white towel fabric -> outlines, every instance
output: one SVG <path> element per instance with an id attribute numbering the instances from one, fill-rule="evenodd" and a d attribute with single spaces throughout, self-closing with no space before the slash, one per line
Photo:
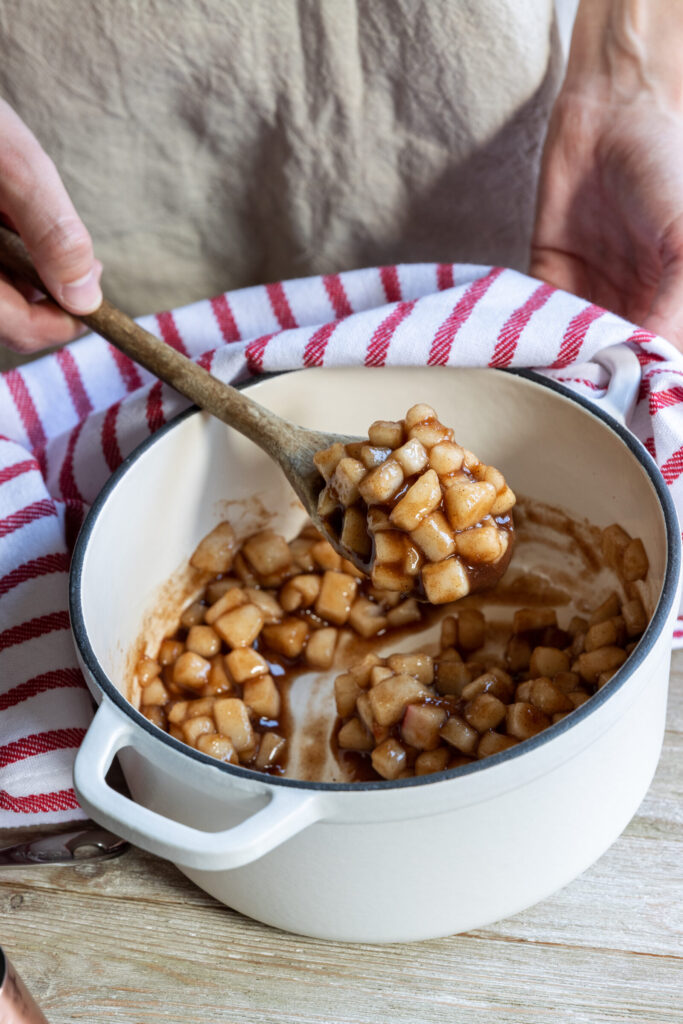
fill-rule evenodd
<path id="1" fill-rule="evenodd" d="M 245 289 L 141 320 L 142 325 L 228 382 L 254 374 L 310 366 L 367 365 L 438 365 L 534 367 L 599 405 L 609 382 L 609 372 L 592 359 L 602 349 L 624 342 L 639 359 L 643 381 L 629 425 L 656 461 L 679 509 L 683 509 L 683 356 L 668 343 L 593 305 L 509 269 L 453 264 L 411 264 L 346 272 Z M 99 338 L 91 335 L 55 353 L 0 376 L 0 827 L 13 827 L 83 818 L 72 787 L 71 772 L 75 753 L 92 716 L 91 702 L 76 663 L 67 615 L 67 575 L 71 546 L 90 504 L 106 480 L 133 448 L 189 403 Z M 672 642 L 683 644 L 683 622 L 680 618 Z"/>

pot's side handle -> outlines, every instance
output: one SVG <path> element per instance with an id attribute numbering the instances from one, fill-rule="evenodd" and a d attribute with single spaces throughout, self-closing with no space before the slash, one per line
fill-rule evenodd
<path id="1" fill-rule="evenodd" d="M 641 366 L 635 353 L 627 344 L 619 343 L 603 349 L 593 355 L 591 360 L 602 366 L 610 372 L 610 379 L 605 396 L 598 404 L 623 425 L 627 426 L 638 397 L 642 376 Z"/>
<path id="2" fill-rule="evenodd" d="M 77 755 L 74 768 L 74 786 L 81 805 L 95 820 L 143 849 L 184 866 L 204 870 L 220 870 L 238 867 L 254 861 L 323 816 L 319 794 L 272 786 L 272 796 L 267 806 L 238 825 L 220 832 L 207 832 L 184 825 L 144 807 L 114 790 L 106 783 L 106 774 L 116 753 L 124 747 L 136 745 L 136 727 L 105 697 L 99 708 Z"/>

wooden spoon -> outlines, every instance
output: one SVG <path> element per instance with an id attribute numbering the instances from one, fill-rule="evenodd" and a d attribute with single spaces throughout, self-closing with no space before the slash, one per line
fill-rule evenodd
<path id="1" fill-rule="evenodd" d="M 145 330 L 105 299 L 95 312 L 78 317 L 90 328 L 197 405 L 249 438 L 280 466 L 314 524 L 324 534 L 339 553 L 363 570 L 356 554 L 342 546 L 339 537 L 317 513 L 318 496 L 324 482 L 313 462 L 314 453 L 339 441 L 347 443 L 361 438 L 310 430 L 294 424 L 265 408 L 238 390 L 220 381 L 203 368 Z M 22 241 L 16 234 L 0 226 L 0 268 L 49 295 Z"/>

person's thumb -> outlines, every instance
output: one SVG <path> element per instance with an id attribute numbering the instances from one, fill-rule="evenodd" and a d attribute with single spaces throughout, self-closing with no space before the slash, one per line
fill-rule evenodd
<path id="1" fill-rule="evenodd" d="M 683 256 L 670 261 L 665 267 L 649 312 L 643 322 L 642 326 L 669 341 L 683 352 Z"/>
<path id="2" fill-rule="evenodd" d="M 0 101 L 0 138 L 4 139 L 0 152 L 0 210 L 7 215 L 24 242 L 49 293 L 71 314 L 84 314 L 94 311 L 103 300 L 98 279 L 102 268 L 95 259 L 90 235 L 78 215 L 53 163 L 29 130 L 7 104 Z"/>
<path id="3" fill-rule="evenodd" d="M 67 215 L 53 221 L 36 238 L 31 239 L 28 231 L 19 224 L 18 229 L 25 241 L 41 278 L 50 293 L 64 309 L 73 314 L 85 314 L 93 311 L 101 304 L 102 296 L 99 281 L 101 266 L 94 258 L 92 243 L 89 234 L 78 217 Z"/>

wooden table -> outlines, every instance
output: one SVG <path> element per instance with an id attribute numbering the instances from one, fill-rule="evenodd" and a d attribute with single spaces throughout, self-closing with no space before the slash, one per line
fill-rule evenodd
<path id="1" fill-rule="evenodd" d="M 584 1024 L 603 1021 L 636 1024 L 681 1024 L 683 1015 L 683 651 L 674 656 L 669 714 L 662 758 L 654 782 L 637 816 L 601 860 L 565 889 L 531 909 L 485 929 L 453 937 L 407 945 L 345 945 L 289 935 L 261 925 L 227 909 L 193 886 L 173 866 L 137 850 L 113 861 L 58 868 L 13 869 L 0 874 L 0 941 L 52 1024 L 157 1024 L 443 1024 Z"/>

